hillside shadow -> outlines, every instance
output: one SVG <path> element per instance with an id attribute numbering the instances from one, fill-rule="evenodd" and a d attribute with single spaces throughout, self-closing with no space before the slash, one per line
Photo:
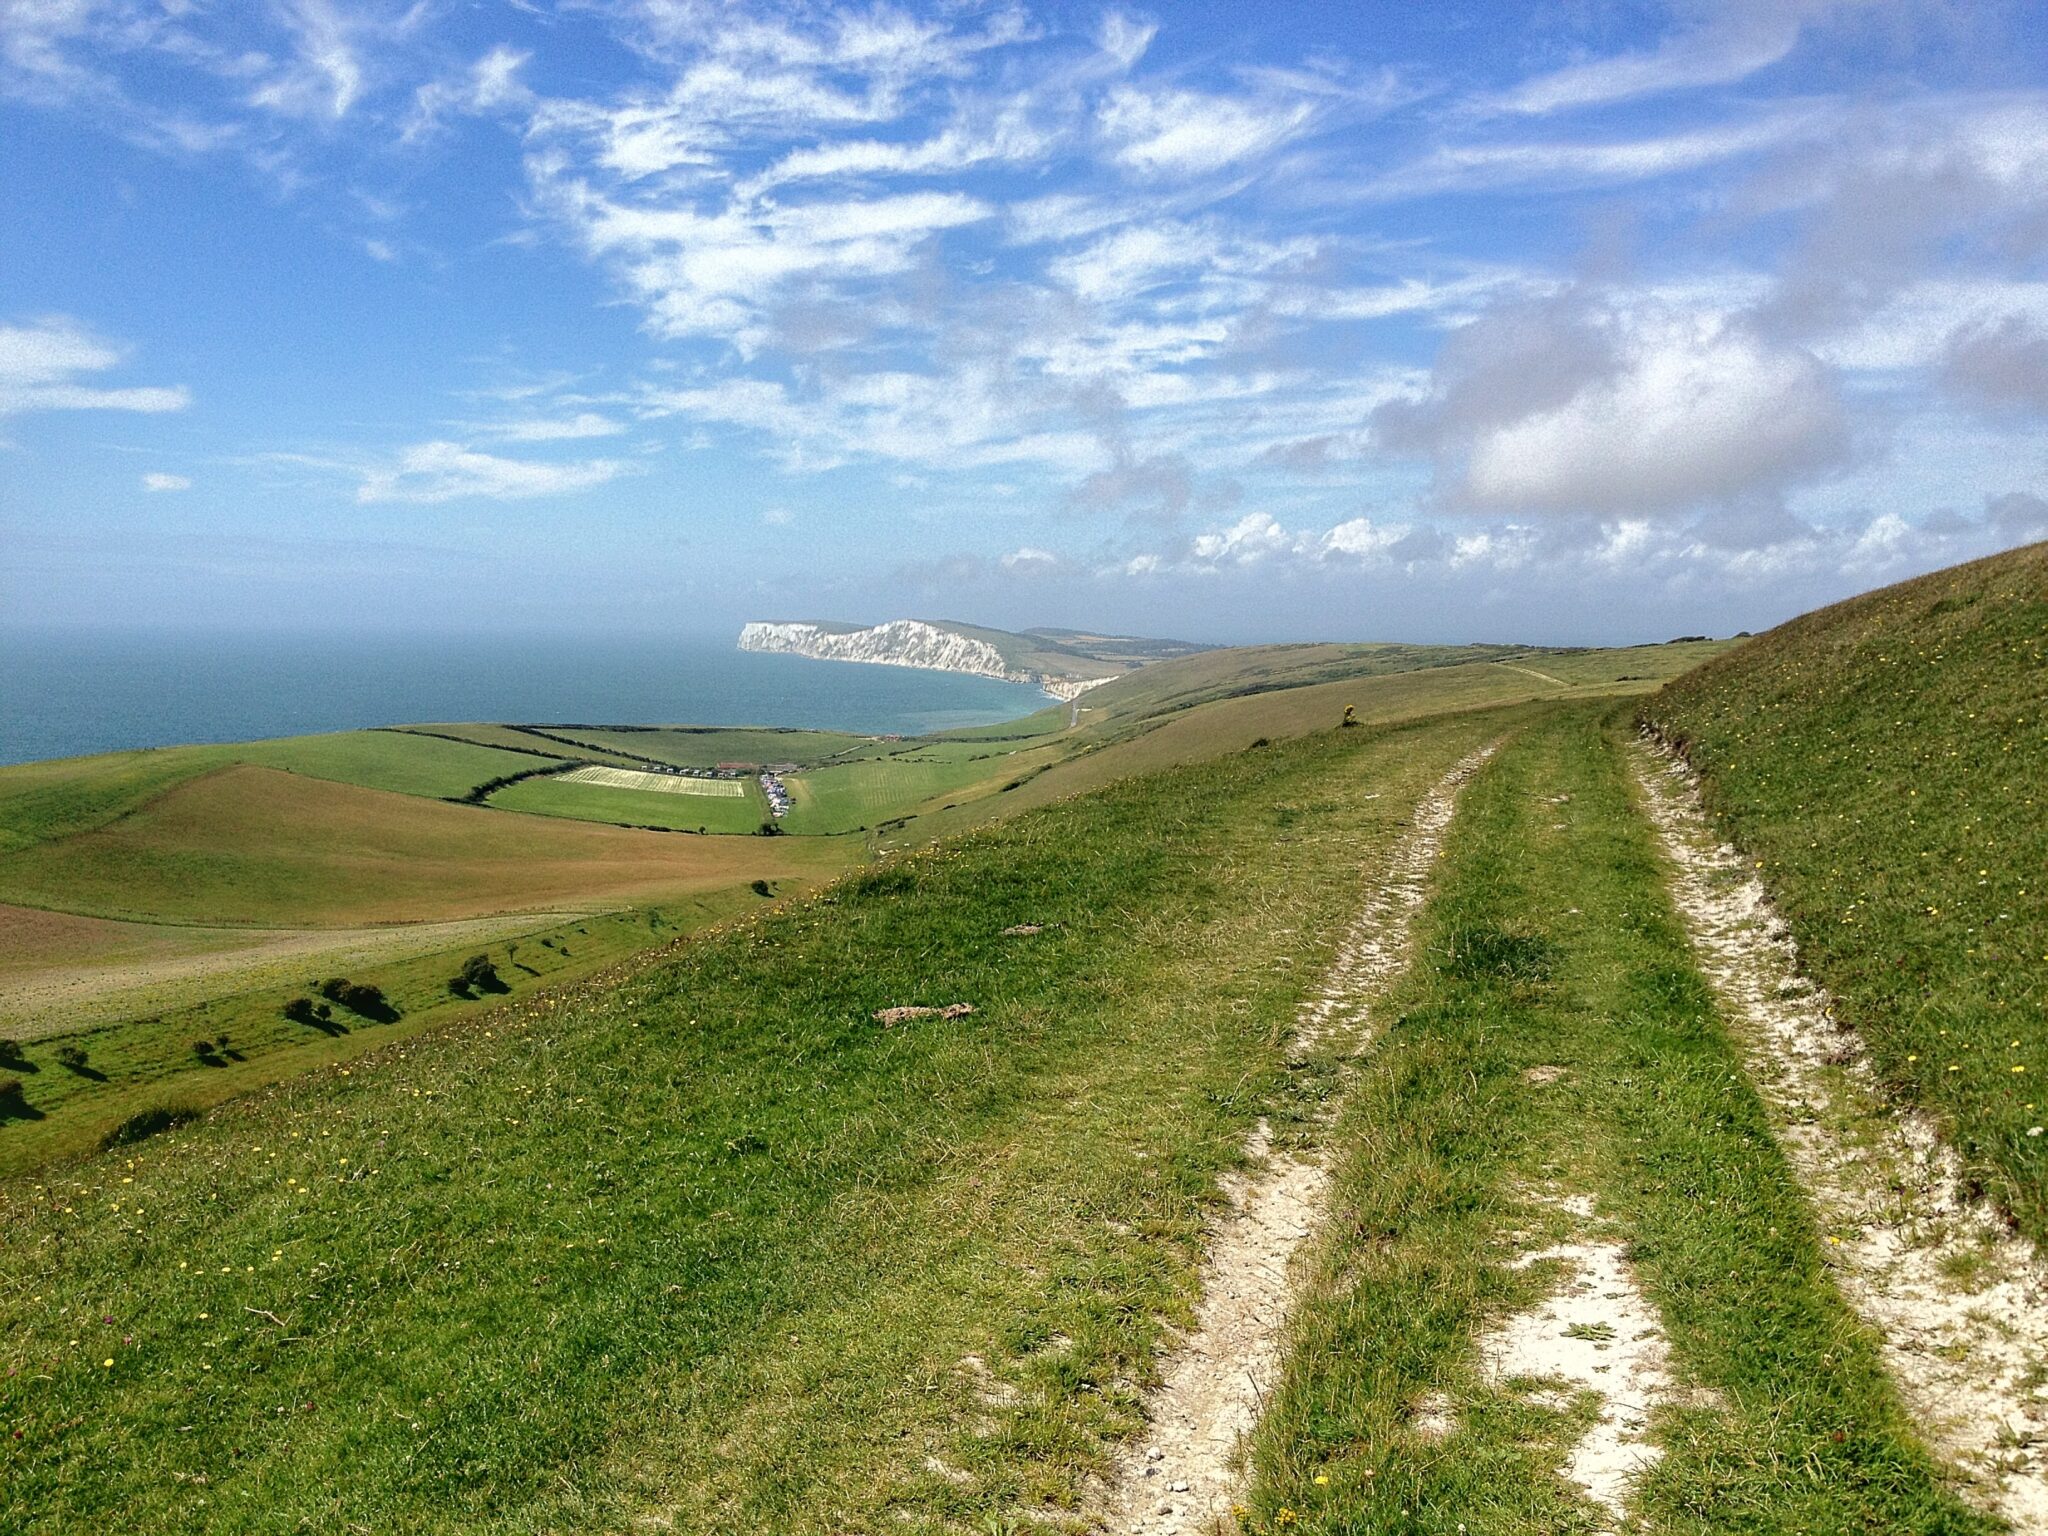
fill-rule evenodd
<path id="1" fill-rule="evenodd" d="M 26 1102 L 18 1087 L 14 1090 L 0 1095 L 0 1125 L 12 1121 L 39 1121 L 46 1118 L 45 1113 Z"/>

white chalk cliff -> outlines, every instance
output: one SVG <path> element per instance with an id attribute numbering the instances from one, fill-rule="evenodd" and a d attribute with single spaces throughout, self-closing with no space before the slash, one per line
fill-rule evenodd
<path id="1" fill-rule="evenodd" d="M 1036 686 L 1058 699 L 1071 699 L 1105 679 L 1086 679 L 1012 667 L 992 644 L 924 621 L 895 619 L 866 629 L 836 630 L 804 622 L 749 622 L 742 629 L 738 644 L 741 650 L 793 654 L 811 658 L 903 666 L 970 674 Z"/>

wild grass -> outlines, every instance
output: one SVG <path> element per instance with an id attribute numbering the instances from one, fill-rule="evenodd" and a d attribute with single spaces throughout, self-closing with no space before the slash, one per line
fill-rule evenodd
<path id="1" fill-rule="evenodd" d="M 1186 1318 L 1202 1224 L 1251 1121 L 1300 1109 L 1280 1048 L 1295 1006 L 1415 797 L 1498 723 L 1458 719 L 1419 730 L 1338 732 L 1117 788 L 878 868 L 604 988 L 511 1005 L 466 1031 L 437 1031 L 247 1099 L 41 1182 L 0 1183 L 1 1528 L 263 1531 L 296 1527 L 478 1533 L 663 1528 L 792 1533 L 1000 1529 L 1024 1512 L 1072 1508 L 1105 1434 L 1133 1429 L 1163 1316 Z M 969 1018 L 885 1028 L 870 1016 L 887 1004 L 973 1002 Z"/>
<path id="2" fill-rule="evenodd" d="M 1792 621 L 1663 690 L 1642 711 L 1697 767 L 1715 824 L 1753 859 L 1800 945 L 1804 966 L 1834 994 L 1842 1018 L 1859 1031 L 1885 1081 L 1941 1119 L 1972 1174 L 2040 1242 L 2048 1234 L 2048 1027 L 2048 633 L 2048 546 L 2038 545 L 1882 590 Z"/>
<path id="3" fill-rule="evenodd" d="M 1516 1259 L 1587 1230 L 1560 1200 L 1590 1195 L 1596 1220 L 1624 1246 L 1636 1283 L 1661 1313 L 1682 1391 L 1666 1403 L 1640 1402 L 1665 1455 L 1635 1486 L 1633 1512 L 1651 1529 L 1672 1532 L 1984 1532 L 1995 1528 L 1950 1495 L 1899 1406 L 1871 1340 L 1835 1292 L 1811 1218 L 1665 894 L 1664 873 L 1624 769 L 1625 733 L 1585 705 L 1549 710 L 1467 788 L 1420 931 L 1419 961 L 1384 1009 L 1384 1034 L 1362 1065 L 1332 1139 L 1338 1158 L 1332 1212 L 1293 1337 L 1287 1376 L 1257 1436 L 1251 1532 L 1597 1531 L 1607 1517 L 1557 1472 L 1590 1417 L 1584 1403 L 1550 1406 L 1487 1378 L 1474 1341 L 1491 1325 L 1536 1304 L 1555 1274 Z"/>

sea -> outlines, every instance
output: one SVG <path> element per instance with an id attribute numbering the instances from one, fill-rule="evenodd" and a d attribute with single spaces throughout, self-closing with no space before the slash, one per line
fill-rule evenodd
<path id="1" fill-rule="evenodd" d="M 53 632 L 0 629 L 0 764 L 176 744 L 227 742 L 415 722 L 493 721 L 514 723 L 772 725 L 904 735 L 1000 723 L 1044 708 L 1049 698 L 1033 687 L 958 674 L 738 651 L 733 637 L 559 636 L 393 638 Z"/>

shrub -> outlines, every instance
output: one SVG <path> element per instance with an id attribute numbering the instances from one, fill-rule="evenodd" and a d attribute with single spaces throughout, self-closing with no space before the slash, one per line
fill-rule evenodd
<path id="1" fill-rule="evenodd" d="M 104 1149 L 137 1142 L 195 1119 L 199 1112 L 190 1106 L 181 1104 L 166 1104 L 149 1107 L 128 1117 L 106 1134 L 101 1144 Z"/>
<path id="2" fill-rule="evenodd" d="M 203 1037 L 192 1042 L 192 1050 L 195 1055 L 202 1063 L 213 1064 L 218 1060 L 213 1042 Z"/>
<path id="3" fill-rule="evenodd" d="M 362 1017 L 378 1022 L 388 1022 L 399 1017 L 398 1012 L 389 1002 L 379 987 L 371 984 L 354 982 L 346 978 L 336 977 L 323 982 L 319 989 L 323 996 Z"/>
<path id="4" fill-rule="evenodd" d="M 57 1049 L 54 1054 L 57 1061 L 66 1068 L 79 1073 L 87 1068 L 89 1058 L 86 1049 L 76 1045 L 65 1045 Z"/>
<path id="5" fill-rule="evenodd" d="M 751 888 L 756 895 L 765 898 L 772 897 L 773 893 L 768 881 L 764 879 L 756 879 L 751 882 Z"/>
<path id="6" fill-rule="evenodd" d="M 449 992 L 456 997 L 469 1000 L 474 998 L 474 993 L 469 982 L 461 975 L 449 978 L 446 985 Z"/>
<path id="7" fill-rule="evenodd" d="M 479 953 L 465 960 L 459 972 L 460 978 L 468 985 L 478 990 L 503 990 L 503 984 L 487 953 Z"/>
<path id="8" fill-rule="evenodd" d="M 312 999 L 302 996 L 287 1001 L 283 1006 L 283 1015 L 288 1021 L 309 1025 L 317 1025 L 329 1012 L 324 1005 L 316 1006 Z"/>
<path id="9" fill-rule="evenodd" d="M 10 1107 L 18 1105 L 23 1102 L 24 1086 L 22 1079 L 15 1076 L 0 1077 L 0 1107 Z"/>
<path id="10" fill-rule="evenodd" d="M 0 1039 L 0 1065 L 26 1065 L 26 1060 L 21 1042 L 13 1038 Z"/>

